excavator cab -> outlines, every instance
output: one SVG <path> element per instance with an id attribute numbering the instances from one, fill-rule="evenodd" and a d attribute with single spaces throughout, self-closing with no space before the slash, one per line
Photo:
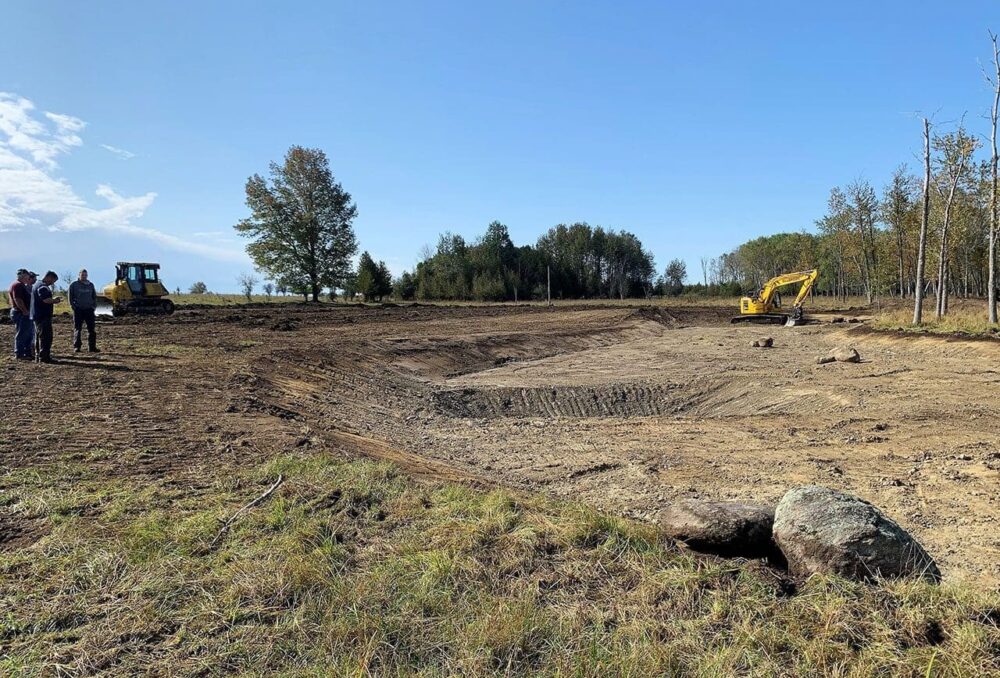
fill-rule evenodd
<path id="1" fill-rule="evenodd" d="M 742 297 L 740 304 L 740 315 L 731 319 L 731 323 L 781 324 L 787 326 L 793 326 L 804 323 L 802 306 L 819 274 L 817 269 L 803 271 L 779 275 L 770 280 L 754 294 Z M 779 288 L 799 282 L 803 283 L 794 301 L 790 314 L 784 312 Z"/>

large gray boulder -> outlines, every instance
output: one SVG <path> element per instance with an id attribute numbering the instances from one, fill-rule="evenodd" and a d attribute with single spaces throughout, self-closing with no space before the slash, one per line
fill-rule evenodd
<path id="1" fill-rule="evenodd" d="M 774 551 L 771 535 L 775 508 L 764 505 L 740 502 L 719 502 L 687 499 L 673 503 L 660 513 L 659 522 L 666 535 L 683 542 L 695 550 L 730 557 L 763 557 Z"/>
<path id="2" fill-rule="evenodd" d="M 848 494 L 820 486 L 805 486 L 787 492 L 777 505 L 773 527 L 773 538 L 784 555 L 793 574 L 804 577 L 814 573 L 833 574 L 854 580 L 867 580 L 877 577 L 895 578 L 919 576 L 938 581 L 941 575 L 934 561 L 910 534 L 868 502 Z"/>

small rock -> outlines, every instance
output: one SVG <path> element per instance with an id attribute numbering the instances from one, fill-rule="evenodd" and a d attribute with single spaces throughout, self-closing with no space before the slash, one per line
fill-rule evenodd
<path id="1" fill-rule="evenodd" d="M 759 347 L 773 347 L 773 337 L 763 337 L 758 340 Z"/>
<path id="2" fill-rule="evenodd" d="M 836 361 L 836 358 L 832 356 L 820 356 L 816 358 L 815 362 L 819 365 L 831 363 Z"/>
<path id="3" fill-rule="evenodd" d="M 843 317 L 836 317 L 832 319 L 832 323 L 843 323 L 845 322 L 845 318 Z"/>
<path id="4" fill-rule="evenodd" d="M 776 508 L 772 536 L 788 561 L 790 570 L 799 577 L 816 573 L 832 574 L 859 581 L 868 580 L 878 576 L 890 578 L 921 576 L 939 582 L 941 574 L 934 561 L 911 535 L 871 504 L 851 495 L 820 486 L 805 486 L 787 492 Z"/>
<path id="5" fill-rule="evenodd" d="M 720 502 L 686 499 L 673 503 L 660 513 L 658 520 L 667 535 L 685 543 L 694 550 L 732 557 L 763 557 L 774 551 L 771 536 L 775 508 L 765 505 L 741 502 Z"/>
<path id="6" fill-rule="evenodd" d="M 860 362 L 860 354 L 852 347 L 838 347 L 833 351 L 832 356 L 836 361 L 843 362 L 856 363 Z"/>

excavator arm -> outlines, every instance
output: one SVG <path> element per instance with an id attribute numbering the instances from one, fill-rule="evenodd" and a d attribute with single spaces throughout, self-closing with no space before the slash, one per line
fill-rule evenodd
<path id="1" fill-rule="evenodd" d="M 804 283 L 800 289 L 793 304 L 794 308 L 800 308 L 810 291 L 818 275 L 818 269 L 813 269 L 805 271 L 790 273 L 777 276 L 768 281 L 761 290 L 758 300 L 767 307 L 772 306 L 775 294 L 779 288 L 799 282 Z"/>

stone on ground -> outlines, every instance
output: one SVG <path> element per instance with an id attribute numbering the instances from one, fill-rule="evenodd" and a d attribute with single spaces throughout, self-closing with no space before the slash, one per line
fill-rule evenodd
<path id="1" fill-rule="evenodd" d="M 939 581 L 941 574 L 934 561 L 910 534 L 872 505 L 857 497 L 825 487 L 805 486 L 787 492 L 776 507 L 773 529 L 774 540 L 784 555 L 793 574 L 804 577 L 814 573 L 838 575 L 849 579 L 862 581 L 878 577 L 891 578 L 917 576 Z"/>
<path id="2" fill-rule="evenodd" d="M 753 341 L 750 343 L 750 347 L 761 348 L 773 347 L 773 338 L 769 337 L 763 337 Z"/>
<path id="3" fill-rule="evenodd" d="M 683 542 L 694 550 L 731 557 L 764 557 L 774 550 L 771 536 L 774 514 L 774 507 L 759 504 L 739 502 L 719 502 L 689 499 L 676 502 L 667 507 L 659 516 L 659 522 L 668 536 Z"/>
<path id="4" fill-rule="evenodd" d="M 856 363 L 860 362 L 860 354 L 852 347 L 837 347 L 831 355 L 838 361 L 843 362 Z"/>
<path id="5" fill-rule="evenodd" d="M 819 365 L 831 363 L 836 361 L 836 358 L 831 355 L 825 356 L 818 356 L 814 362 Z"/>

